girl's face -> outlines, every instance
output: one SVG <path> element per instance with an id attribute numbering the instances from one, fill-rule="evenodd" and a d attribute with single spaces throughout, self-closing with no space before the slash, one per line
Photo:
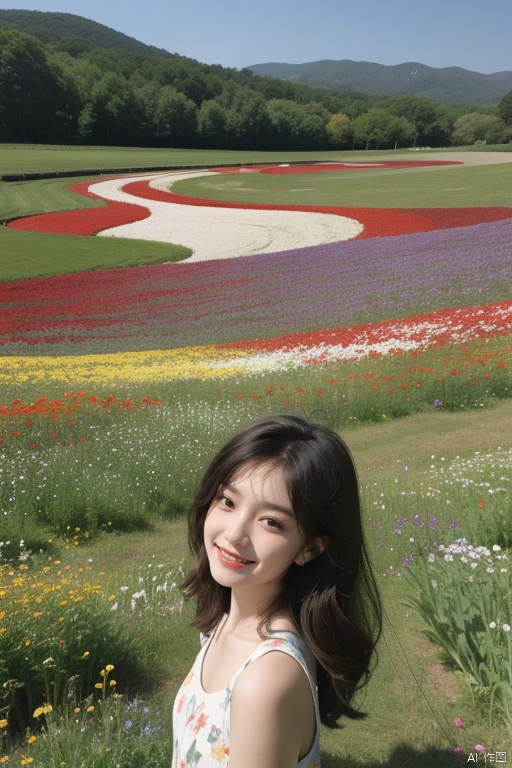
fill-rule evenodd
<path id="1" fill-rule="evenodd" d="M 272 599 L 278 591 L 283 577 L 293 562 L 301 564 L 306 558 L 307 543 L 304 535 L 299 529 L 284 480 L 282 470 L 267 464 L 243 467 L 229 482 L 219 488 L 218 494 L 211 504 L 204 523 L 204 539 L 212 576 L 222 586 L 233 588 L 249 586 L 265 599 Z"/>

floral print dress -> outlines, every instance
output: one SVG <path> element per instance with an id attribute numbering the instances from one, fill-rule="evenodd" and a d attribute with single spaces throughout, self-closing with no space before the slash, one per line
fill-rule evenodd
<path id="1" fill-rule="evenodd" d="M 179 690 L 174 703 L 173 718 L 174 749 L 171 768 L 229 768 L 230 716 L 230 706 L 232 690 L 237 678 L 249 664 L 268 652 L 277 651 L 285 653 L 296 659 L 302 666 L 308 678 L 314 698 L 317 724 L 314 743 L 309 753 L 298 762 L 297 768 L 320 768 L 319 726 L 320 720 L 318 706 L 315 673 L 315 661 L 305 645 L 298 635 L 287 631 L 278 631 L 258 645 L 236 672 L 226 688 L 209 694 L 202 688 L 201 677 L 203 660 L 211 638 L 202 639 L 203 645 L 190 671 Z"/>

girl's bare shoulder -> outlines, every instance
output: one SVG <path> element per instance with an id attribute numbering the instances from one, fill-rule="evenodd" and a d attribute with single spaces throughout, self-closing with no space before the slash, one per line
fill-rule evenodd
<path id="1" fill-rule="evenodd" d="M 257 768 L 263 764 L 268 768 L 291 768 L 296 766 L 300 757 L 308 752 L 314 739 L 316 727 L 315 709 L 309 681 L 299 662 L 293 657 L 276 649 L 259 657 L 249 664 L 238 678 L 233 688 L 231 704 L 231 727 L 230 768 Z"/>

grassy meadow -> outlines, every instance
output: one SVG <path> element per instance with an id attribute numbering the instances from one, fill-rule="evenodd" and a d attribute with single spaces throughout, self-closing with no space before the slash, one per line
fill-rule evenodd
<path id="1" fill-rule="evenodd" d="M 182 602 L 178 585 L 188 562 L 185 510 L 206 462 L 229 435 L 256 418 L 284 411 L 309 416 L 339 430 L 351 448 L 358 466 L 369 547 L 384 599 L 385 627 L 376 672 L 358 700 L 369 718 L 322 731 L 323 768 L 441 768 L 466 763 L 478 744 L 494 755 L 511 744 L 512 708 L 511 566 L 512 527 L 511 354 L 509 335 L 408 355 L 389 355 L 351 363 L 334 363 L 289 371 L 236 374 L 222 378 L 152 378 L 150 369 L 142 381 L 102 376 L 100 366 L 89 377 L 86 364 L 51 373 L 42 355 L 33 361 L 32 376 L 0 375 L 0 588 L 3 600 L 0 609 L 0 764 L 53 768 L 155 768 L 170 762 L 172 750 L 171 711 L 174 696 L 198 649 L 197 633 L 189 627 L 193 607 Z M 175 189 L 189 195 L 253 202 L 394 207 L 510 205 L 510 164 L 399 171 L 345 172 L 332 180 L 329 173 L 274 177 L 255 174 L 179 182 Z M 157 243 L 17 232 L 1 228 L 0 247 L 14 257 L 0 261 L 0 282 L 181 259 L 185 249 Z M 0 165 L 4 172 L 146 165 L 307 160 L 314 155 L 79 148 L 29 148 L 0 146 Z M 0 183 L 0 218 L 97 203 L 66 192 L 72 178 Z M 396 153 L 328 153 L 320 159 L 395 159 Z M 506 286 L 497 280 L 489 296 L 504 299 Z"/>
<path id="2" fill-rule="evenodd" d="M 254 173 L 241 175 L 226 174 L 214 177 L 187 179 L 173 184 L 173 190 L 185 195 L 223 200 L 234 200 L 245 203 L 276 203 L 343 206 L 361 205 L 365 207 L 404 208 L 510 205 L 510 164 L 505 163 L 498 165 L 432 167 L 419 169 L 372 169 L 371 174 L 371 184 L 366 176 L 368 172 L 355 169 L 351 171 L 314 173 L 303 176 L 287 175 L 274 176 Z M 393 154 L 393 159 L 411 159 L 413 152 Z M 357 162 L 373 162 L 362 153 L 358 153 Z"/>

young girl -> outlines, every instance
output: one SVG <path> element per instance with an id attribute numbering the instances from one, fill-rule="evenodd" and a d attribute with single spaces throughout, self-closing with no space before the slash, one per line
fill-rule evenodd
<path id="1" fill-rule="evenodd" d="M 253 424 L 231 439 L 212 461 L 189 512 L 189 543 L 197 561 L 182 584 L 186 597 L 197 597 L 195 625 L 203 634 L 203 647 L 176 697 L 173 714 L 174 746 L 172 768 L 320 768 L 319 721 L 333 727 L 342 714 L 354 718 L 365 716 L 350 705 L 354 693 L 370 676 L 370 664 L 381 628 L 380 602 L 364 545 L 357 478 L 353 462 L 345 444 L 333 431 L 292 416 L 278 416 Z"/>

